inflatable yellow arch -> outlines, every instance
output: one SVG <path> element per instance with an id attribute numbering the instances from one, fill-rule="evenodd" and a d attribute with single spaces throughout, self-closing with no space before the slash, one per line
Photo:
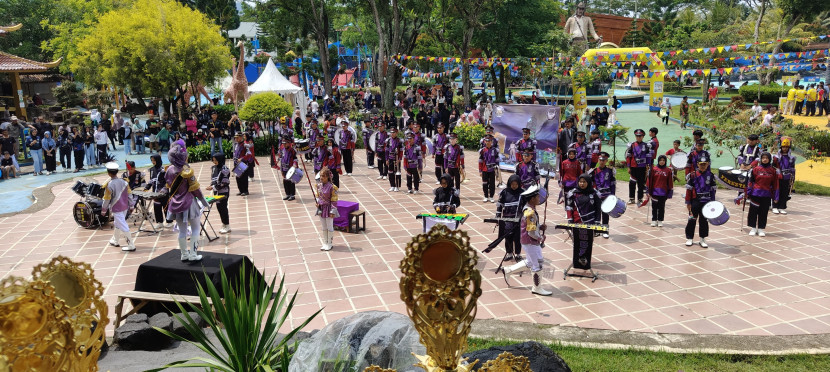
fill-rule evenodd
<path id="1" fill-rule="evenodd" d="M 649 84 L 650 102 L 649 101 L 650 111 L 659 111 L 659 106 L 663 99 L 664 89 L 664 77 L 665 65 L 650 48 L 625 48 L 613 47 L 611 48 L 589 49 L 583 55 L 587 63 L 605 62 L 609 63 L 622 62 L 640 62 L 654 72 L 662 72 L 648 77 L 648 74 L 643 74 L 639 79 L 639 85 Z M 586 88 L 574 86 L 574 95 L 573 99 L 575 109 L 581 113 L 587 106 Z"/>

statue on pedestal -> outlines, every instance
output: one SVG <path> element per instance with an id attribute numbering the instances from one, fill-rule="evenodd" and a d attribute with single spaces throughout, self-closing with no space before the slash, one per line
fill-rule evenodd
<path id="1" fill-rule="evenodd" d="M 588 49 L 587 38 L 588 36 L 593 37 L 594 41 L 601 44 L 602 39 L 595 31 L 591 18 L 584 15 L 586 6 L 584 2 L 580 2 L 577 6 L 576 10 L 576 14 L 567 19 L 564 30 L 570 37 L 571 41 L 575 48 L 579 50 L 578 56 L 580 55 Z"/>

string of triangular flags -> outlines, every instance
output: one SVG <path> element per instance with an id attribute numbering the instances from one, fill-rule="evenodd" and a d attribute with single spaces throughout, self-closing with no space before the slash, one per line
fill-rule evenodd
<path id="1" fill-rule="evenodd" d="M 451 76 L 452 74 L 460 71 L 460 67 L 456 67 L 450 70 L 438 73 L 434 72 L 430 72 L 426 73 L 411 69 L 404 66 L 399 62 L 393 59 L 390 61 L 408 75 L 424 78 L 434 78 Z"/>
<path id="2" fill-rule="evenodd" d="M 720 62 L 727 62 L 745 60 L 757 60 L 759 56 L 763 60 L 767 60 L 771 54 L 766 55 L 739 57 L 727 57 L 703 59 L 669 60 L 661 61 L 667 66 L 684 66 L 690 64 L 702 64 Z M 830 50 L 825 50 L 821 51 L 780 53 L 775 55 L 776 60 L 783 60 L 793 58 L 799 58 L 795 61 L 814 59 L 822 59 L 830 53 Z M 615 66 L 619 67 L 626 66 L 651 66 L 658 63 L 648 60 L 646 61 L 622 61 L 606 62 L 598 61 L 591 63 L 600 66 Z M 824 56 L 819 55 L 821 52 Z M 587 62 L 582 64 L 588 64 Z"/>
<path id="3" fill-rule="evenodd" d="M 784 71 L 797 71 L 819 69 L 823 69 L 827 68 L 827 63 L 803 63 L 799 64 L 763 65 L 751 65 L 740 67 L 719 68 L 705 69 L 683 69 L 652 71 L 636 71 L 632 73 L 628 70 L 611 70 L 611 77 L 618 79 L 626 79 L 631 75 L 639 77 L 673 77 L 671 78 L 684 77 L 687 75 L 694 76 L 725 75 L 729 75 L 733 73 L 755 71 L 759 69 L 776 69 Z M 571 74 L 568 70 L 567 74 Z"/>
<path id="4" fill-rule="evenodd" d="M 673 56 L 678 54 L 701 53 L 718 53 L 744 50 L 748 50 L 755 45 L 766 45 L 782 43 L 792 41 L 803 42 L 801 43 L 817 40 L 824 40 L 830 37 L 830 35 L 818 35 L 818 36 L 790 39 L 781 39 L 743 44 L 726 45 L 722 46 L 676 50 L 657 52 L 660 56 Z"/>

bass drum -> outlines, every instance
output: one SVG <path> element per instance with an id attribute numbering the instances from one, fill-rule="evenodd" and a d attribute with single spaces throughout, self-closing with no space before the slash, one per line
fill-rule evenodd
<path id="1" fill-rule="evenodd" d="M 89 200 L 85 201 L 80 201 L 74 204 L 73 209 L 73 216 L 76 223 L 80 226 L 87 229 L 94 228 L 106 223 L 109 215 L 105 216 L 101 216 L 102 205 L 102 201 L 96 200 Z"/>
<path id="2" fill-rule="evenodd" d="M 377 134 L 380 132 L 374 132 L 369 138 L 369 143 L 368 145 L 371 150 L 371 151 L 376 152 L 377 144 Z"/>

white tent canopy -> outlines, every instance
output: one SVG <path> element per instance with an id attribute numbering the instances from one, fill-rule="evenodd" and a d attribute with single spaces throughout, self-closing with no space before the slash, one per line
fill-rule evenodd
<path id="1" fill-rule="evenodd" d="M 276 92 L 285 98 L 285 100 L 295 108 L 300 110 L 302 118 L 305 118 L 307 103 L 303 88 L 295 85 L 285 78 L 276 67 L 271 59 L 269 59 L 265 68 L 259 78 L 253 84 L 249 86 L 248 91 L 252 94 L 262 92 Z"/>

